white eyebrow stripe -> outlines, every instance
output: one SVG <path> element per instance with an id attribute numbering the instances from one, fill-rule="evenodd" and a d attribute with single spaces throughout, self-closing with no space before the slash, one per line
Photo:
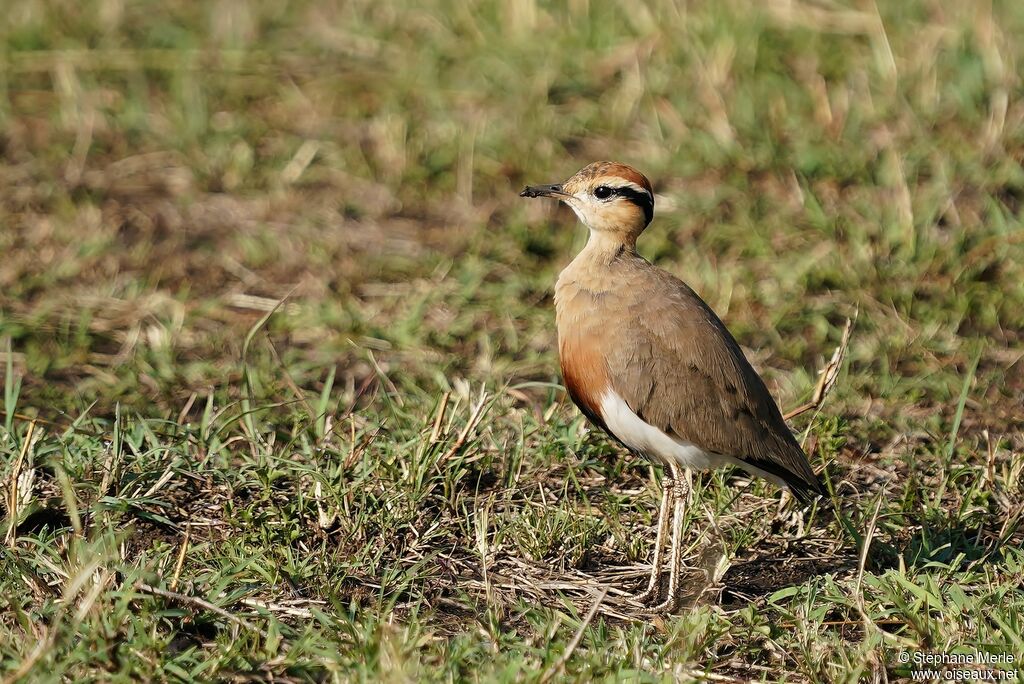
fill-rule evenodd
<path id="1" fill-rule="evenodd" d="M 619 178 L 615 178 L 615 182 L 610 181 L 604 184 L 611 188 L 616 189 L 628 188 L 640 192 L 647 194 L 653 198 L 652 194 L 644 187 L 634 182 Z"/>

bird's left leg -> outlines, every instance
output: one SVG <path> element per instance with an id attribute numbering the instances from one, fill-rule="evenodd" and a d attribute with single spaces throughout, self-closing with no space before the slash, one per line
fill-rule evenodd
<path id="1" fill-rule="evenodd" d="M 674 482 L 672 490 L 673 499 L 672 534 L 669 558 L 670 563 L 668 593 L 666 599 L 660 604 L 651 608 L 650 613 L 664 613 L 673 611 L 678 605 L 677 593 L 682 559 L 682 529 L 684 518 L 684 509 L 689 493 L 689 485 L 678 465 L 672 463 L 671 468 L 671 476 Z"/>
<path id="2" fill-rule="evenodd" d="M 663 490 L 657 526 L 657 530 L 651 570 L 647 588 L 632 599 L 644 605 L 651 600 L 658 600 L 660 592 L 660 580 L 664 539 L 667 533 L 669 518 L 669 509 L 675 484 L 667 472 L 663 478 Z"/>

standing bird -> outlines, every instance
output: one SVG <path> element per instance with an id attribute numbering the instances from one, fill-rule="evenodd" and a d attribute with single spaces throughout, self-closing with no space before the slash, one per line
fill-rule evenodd
<path id="1" fill-rule="evenodd" d="M 649 180 L 632 167 L 614 162 L 593 162 L 561 184 L 527 186 L 520 196 L 553 198 L 567 203 L 591 232 L 586 246 L 560 274 L 554 291 L 561 371 L 569 395 L 585 416 L 632 452 L 663 462 L 670 472 L 665 478 L 651 573 L 647 589 L 636 598 L 644 604 L 660 599 L 660 570 L 670 502 L 673 510 L 668 597 L 649 612 L 666 612 L 675 609 L 682 542 L 683 505 L 689 492 L 681 468 L 704 470 L 733 465 L 789 489 L 804 505 L 825 491 L 759 375 L 748 362 L 734 338 L 711 308 L 683 281 L 645 260 L 636 252 L 636 240 L 653 218 L 654 196 Z"/>

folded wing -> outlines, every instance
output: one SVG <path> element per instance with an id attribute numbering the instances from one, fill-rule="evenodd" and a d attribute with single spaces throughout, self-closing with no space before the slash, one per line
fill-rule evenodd
<path id="1" fill-rule="evenodd" d="M 606 339 L 603 352 L 608 366 L 608 382 L 638 417 L 667 434 L 713 453 L 732 457 L 747 465 L 781 479 L 802 501 L 823 492 L 822 486 L 785 422 L 764 383 L 746 359 L 737 343 L 714 312 L 683 282 L 664 272 L 658 272 L 661 282 L 657 285 L 659 297 L 639 297 L 629 307 L 626 327 Z"/>

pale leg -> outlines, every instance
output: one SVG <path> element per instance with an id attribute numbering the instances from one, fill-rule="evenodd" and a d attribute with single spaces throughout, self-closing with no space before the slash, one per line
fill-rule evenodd
<path id="1" fill-rule="evenodd" d="M 669 505 L 674 486 L 674 482 L 667 472 L 663 480 L 663 493 L 660 508 L 652 565 L 647 589 L 635 597 L 634 600 L 644 604 L 648 601 L 658 599 L 660 592 L 660 579 L 664 539 L 668 530 Z"/>
<path id="2" fill-rule="evenodd" d="M 670 570 L 668 592 L 666 599 L 660 604 L 651 608 L 650 613 L 663 613 L 670 612 L 676 608 L 678 604 L 677 596 L 682 557 L 682 529 L 684 517 L 684 508 L 689 492 L 689 485 L 678 467 L 672 463 L 671 467 L 674 484 L 672 489 L 673 503 L 672 526 L 672 536 L 670 550 Z"/>

